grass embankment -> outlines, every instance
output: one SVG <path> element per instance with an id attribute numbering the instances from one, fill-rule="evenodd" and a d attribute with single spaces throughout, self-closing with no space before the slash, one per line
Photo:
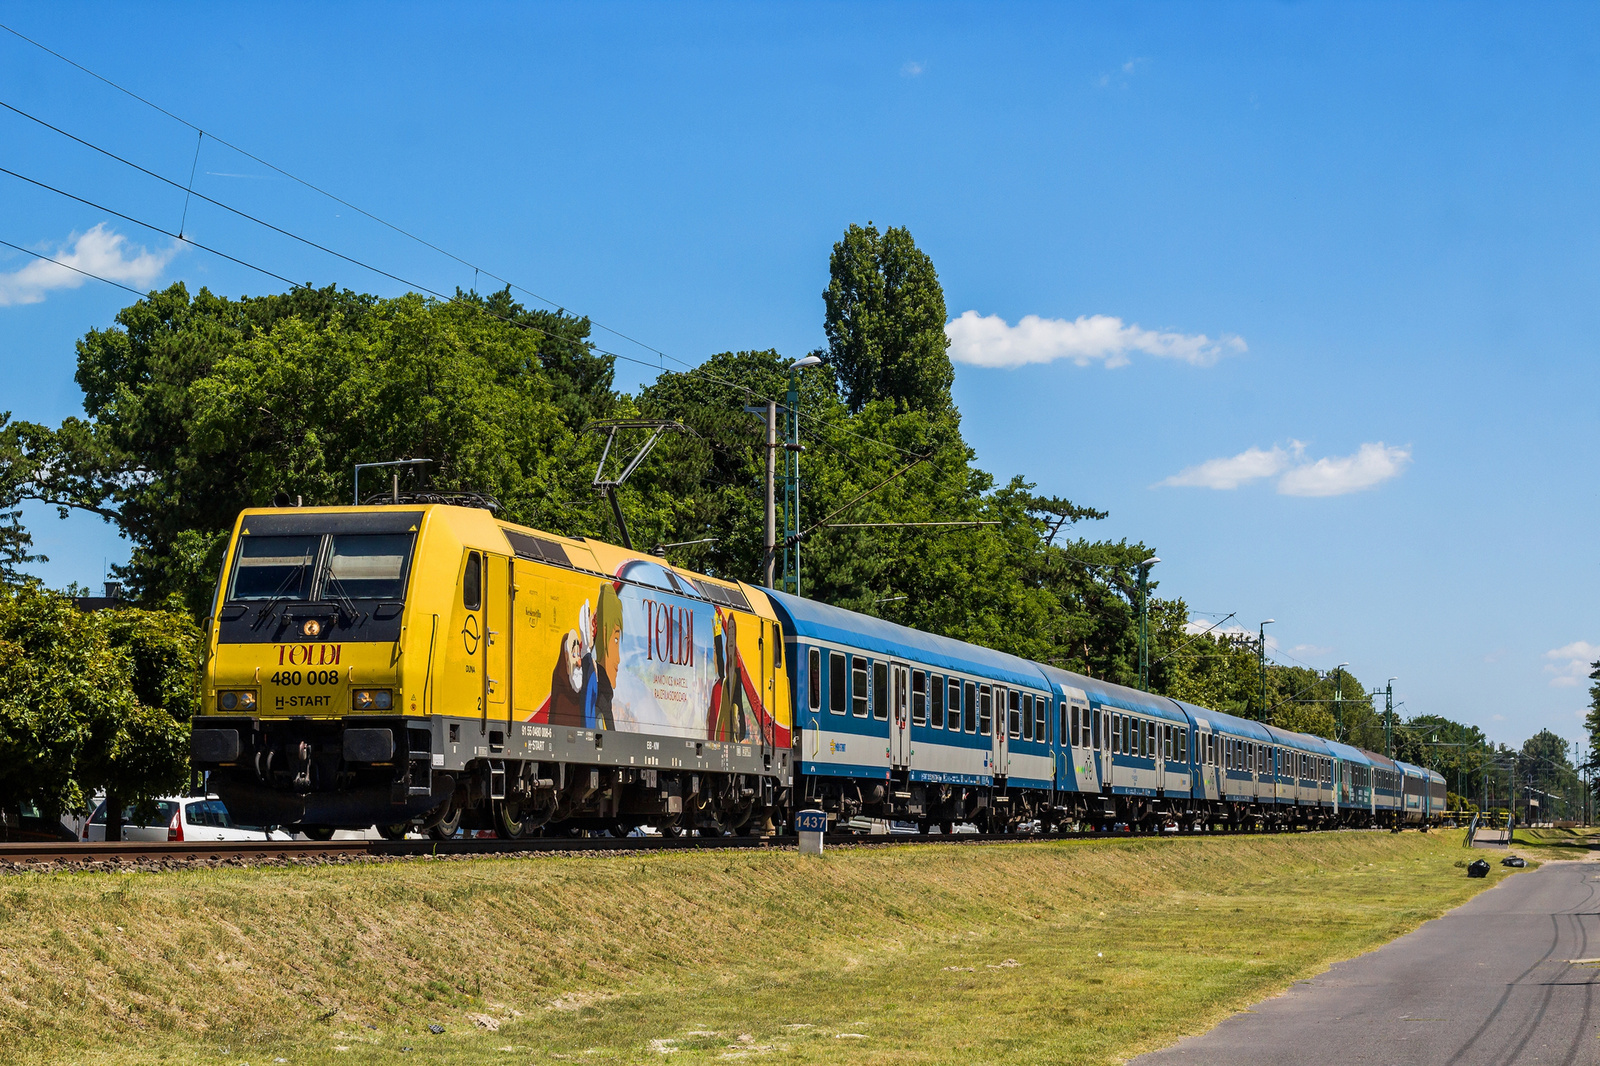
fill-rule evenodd
<path id="1" fill-rule="evenodd" d="M 1536 857 L 1541 860 L 1585 859 L 1600 848 L 1600 828 L 1591 827 L 1575 828 L 1519 828 L 1514 831 L 1513 844 L 1516 850 L 1530 857 Z"/>
<path id="2" fill-rule="evenodd" d="M 1345 833 L 1156 841 L 908 847 L 832 851 L 821 860 L 785 853 L 671 853 L 635 858 L 500 859 L 147 874 L 19 874 L 0 881 L 0 1058 L 13 1061 L 387 1064 L 398 1054 L 428 1062 L 693 1062 L 765 1056 L 788 1063 L 1113 1062 L 1205 1028 L 1231 1011 L 1408 930 L 1506 875 L 1497 864 L 1488 882 L 1465 879 L 1459 833 Z"/>

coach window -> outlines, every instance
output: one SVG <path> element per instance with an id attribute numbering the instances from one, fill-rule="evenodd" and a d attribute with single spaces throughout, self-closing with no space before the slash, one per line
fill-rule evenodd
<path id="1" fill-rule="evenodd" d="M 462 582 L 463 607 L 471 612 L 481 608 L 482 571 L 481 555 L 477 552 L 471 552 L 468 556 Z"/>
<path id="2" fill-rule="evenodd" d="M 1035 719 L 1035 742 L 1049 742 L 1048 727 L 1050 699 L 1046 697 L 1035 697 L 1036 710 Z"/>
<path id="3" fill-rule="evenodd" d="M 874 662 L 873 677 L 874 682 L 873 691 L 873 717 L 882 720 L 888 718 L 889 702 L 888 667 L 886 662 Z"/>
<path id="4" fill-rule="evenodd" d="M 913 723 L 917 725 L 925 725 L 927 721 L 927 676 L 925 672 L 920 670 L 913 670 L 911 676 L 912 698 L 912 711 Z"/>
<path id="5" fill-rule="evenodd" d="M 847 664 L 845 654 L 837 652 L 830 652 L 829 661 L 828 698 L 830 711 L 835 714 L 844 714 L 846 710 L 847 694 Z"/>
<path id="6" fill-rule="evenodd" d="M 821 655 L 818 649 L 813 648 L 808 650 L 807 664 L 808 670 L 808 681 L 809 707 L 814 712 L 820 708 L 821 702 Z"/>
<path id="7" fill-rule="evenodd" d="M 978 713 L 977 732 L 982 735 L 987 735 L 991 733 L 993 713 L 992 691 L 989 685 L 981 685 L 978 690 Z"/>
<path id="8" fill-rule="evenodd" d="M 851 699 L 853 716 L 866 717 L 868 713 L 868 676 L 866 660 L 860 657 L 852 657 L 851 668 Z"/>
<path id="9" fill-rule="evenodd" d="M 973 733 L 978 730 L 978 710 L 976 693 L 977 689 L 973 682 L 966 682 L 963 691 L 964 725 L 964 732 Z"/>
<path id="10" fill-rule="evenodd" d="M 932 700 L 930 715 L 930 724 L 933 728 L 944 729 L 946 724 L 945 712 L 946 679 L 941 675 L 930 675 L 930 684 Z"/>
<path id="11" fill-rule="evenodd" d="M 1020 738 L 1023 734 L 1023 728 L 1025 695 L 1015 690 L 1010 690 L 1008 703 L 1009 707 L 1008 724 L 1009 735 L 1013 738 Z M 1031 705 L 1025 709 L 1031 714 Z"/>
<path id="12" fill-rule="evenodd" d="M 1179 729 L 1179 760 L 1185 763 L 1189 763 L 1189 758 L 1188 733 L 1186 729 Z"/>
<path id="13" fill-rule="evenodd" d="M 1247 743 L 1245 753 L 1245 770 L 1253 772 L 1255 763 L 1254 749 L 1255 745 L 1251 743 Z"/>
<path id="14" fill-rule="evenodd" d="M 960 731 L 962 727 L 961 722 L 961 711 L 962 707 L 961 686 L 959 679 L 952 677 L 948 679 L 947 694 L 947 718 L 948 728 L 954 731 Z"/>
<path id="15" fill-rule="evenodd" d="M 1162 732 L 1162 750 L 1164 759 L 1171 761 L 1175 758 L 1173 731 L 1172 726 L 1164 724 L 1161 728 Z"/>

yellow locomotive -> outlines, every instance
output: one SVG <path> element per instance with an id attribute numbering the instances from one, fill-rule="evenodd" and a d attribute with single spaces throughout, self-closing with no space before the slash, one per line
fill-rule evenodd
<path id="1" fill-rule="evenodd" d="M 781 626 L 769 598 L 757 587 L 681 571 L 658 558 L 591 540 L 558 537 L 498 520 L 486 509 L 445 504 L 251 509 L 235 525 L 209 622 L 203 710 L 192 728 L 192 760 L 241 821 L 296 826 L 319 838 L 340 827 L 377 826 L 389 836 L 418 824 L 443 838 L 464 822 L 515 837 L 549 824 L 623 831 L 645 822 L 665 830 L 746 831 L 785 816 L 793 783 L 791 702 Z"/>

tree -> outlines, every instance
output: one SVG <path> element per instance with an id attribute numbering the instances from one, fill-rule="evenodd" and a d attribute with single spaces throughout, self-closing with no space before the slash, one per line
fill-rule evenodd
<path id="1" fill-rule="evenodd" d="M 948 354 L 949 341 L 944 331 L 947 315 L 943 292 L 930 258 L 916 246 L 908 230 L 893 226 L 881 235 L 870 221 L 865 229 L 853 223 L 834 247 L 830 260 L 830 281 L 825 293 L 825 330 L 829 346 L 824 358 L 838 376 L 850 411 L 858 412 L 873 400 L 889 400 L 914 411 L 942 412 L 950 408 L 954 373 Z"/>
<path id="2" fill-rule="evenodd" d="M 1542 817 L 1553 817 L 1555 808 L 1564 805 L 1576 784 L 1576 772 L 1569 759 L 1570 747 L 1569 742 L 1545 728 L 1525 741 L 1518 756 L 1517 767 L 1519 779 L 1517 785 L 1524 803 L 1537 802 Z M 1535 819 L 1530 812 L 1530 821 Z"/>
<path id="3" fill-rule="evenodd" d="M 1589 757 L 1583 766 L 1591 775 L 1590 787 L 1600 791 L 1600 775 L 1595 772 L 1600 769 L 1600 751 L 1595 750 L 1600 743 L 1600 661 L 1591 663 L 1592 670 L 1589 675 L 1592 683 L 1589 689 L 1590 706 L 1585 718 L 1585 726 L 1588 736 Z"/>
<path id="4" fill-rule="evenodd" d="M 10 412 L 2 412 L 0 416 L 0 583 L 15 584 L 26 579 L 20 567 L 31 563 L 48 561 L 46 556 L 31 553 L 32 537 L 21 523 L 21 511 L 14 506 L 18 498 L 17 486 L 12 481 L 16 458 L 14 445 L 7 446 L 7 428 L 10 422 Z"/>
<path id="5" fill-rule="evenodd" d="M 0 479 L 10 499 L 30 498 L 102 515 L 134 544 L 129 563 L 117 571 L 133 599 L 151 606 L 177 594 L 197 616 L 205 614 L 230 527 L 241 508 L 268 504 L 280 493 L 318 505 L 349 500 L 353 463 L 406 457 L 430 459 L 425 482 L 440 490 L 481 490 L 499 499 L 508 517 L 565 533 L 603 533 L 604 519 L 587 483 L 594 443 L 574 427 L 611 407 L 609 358 L 587 352 L 587 323 L 564 316 L 525 312 L 502 293 L 486 301 L 472 294 L 446 303 L 412 295 L 386 300 L 328 288 L 231 301 L 203 291 L 192 298 L 180 283 L 122 310 L 113 329 L 91 330 L 78 344 L 78 373 L 87 419 L 70 419 L 55 429 L 21 422 L 0 433 Z"/>
<path id="6" fill-rule="evenodd" d="M 185 615 L 129 609 L 89 613 L 78 612 L 69 596 L 31 584 L 0 589 L 0 807 L 12 809 L 27 801 L 50 813 L 86 810 L 90 798 L 100 789 L 108 792 L 108 832 L 117 834 L 122 806 L 181 788 L 187 774 L 187 723 L 197 707 L 201 641 L 199 631 Z"/>

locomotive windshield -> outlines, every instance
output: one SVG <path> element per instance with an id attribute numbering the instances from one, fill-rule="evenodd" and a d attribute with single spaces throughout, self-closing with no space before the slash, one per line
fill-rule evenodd
<path id="1" fill-rule="evenodd" d="M 402 601 L 415 534 L 408 533 L 348 533 L 317 535 L 256 535 L 240 538 L 232 583 L 227 598 L 229 602 L 270 601 L 301 602 L 325 597 L 347 600 Z"/>
<path id="2" fill-rule="evenodd" d="M 332 536 L 327 573 L 328 591 L 340 593 L 351 599 L 399 600 L 403 597 L 407 564 L 411 551 L 412 535 L 408 533 L 391 534 L 342 534 Z"/>
<path id="3" fill-rule="evenodd" d="M 229 597 L 230 601 L 268 600 L 281 597 L 290 600 L 309 600 L 316 559 L 321 540 L 319 536 L 255 536 L 240 541 L 233 585 Z"/>

